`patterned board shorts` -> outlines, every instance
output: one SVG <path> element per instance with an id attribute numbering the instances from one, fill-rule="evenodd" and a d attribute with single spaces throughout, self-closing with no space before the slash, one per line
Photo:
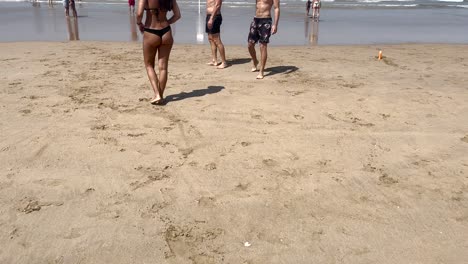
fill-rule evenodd
<path id="1" fill-rule="evenodd" d="M 264 44 L 269 43 L 269 39 L 271 35 L 272 18 L 255 18 L 254 16 L 254 19 L 251 24 L 249 33 L 248 38 L 248 42 L 252 43 L 256 43 L 259 42 Z"/>

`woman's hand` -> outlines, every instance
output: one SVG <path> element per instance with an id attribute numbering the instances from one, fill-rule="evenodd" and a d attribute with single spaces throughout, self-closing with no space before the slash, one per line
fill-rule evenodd
<path id="1" fill-rule="evenodd" d="M 144 27 L 143 23 L 139 22 L 137 24 L 141 33 L 145 32 L 144 31 Z"/>

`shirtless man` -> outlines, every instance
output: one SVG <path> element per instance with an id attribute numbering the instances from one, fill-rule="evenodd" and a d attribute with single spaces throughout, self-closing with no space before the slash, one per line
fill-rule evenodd
<path id="1" fill-rule="evenodd" d="M 257 0 L 256 5 L 256 13 L 254 18 L 250 26 L 250 31 L 248 37 L 248 49 L 250 54 L 252 58 L 253 65 L 252 72 L 257 71 L 257 67 L 259 63 L 256 55 L 255 44 L 260 41 L 260 50 L 261 56 L 259 73 L 256 78 L 259 79 L 263 79 L 265 66 L 267 59 L 267 47 L 271 34 L 275 34 L 277 31 L 278 23 L 280 15 L 280 7 L 279 0 Z M 271 11 L 272 7 L 274 7 L 274 22 L 272 22 Z"/>
<path id="2" fill-rule="evenodd" d="M 217 66 L 218 69 L 223 69 L 228 66 L 226 61 L 225 54 L 225 49 L 220 36 L 220 27 L 222 23 L 222 19 L 221 10 L 222 0 L 206 0 L 206 31 L 210 43 L 212 55 L 212 60 L 207 65 Z M 221 58 L 221 64 L 218 65 L 217 56 L 217 52 L 218 50 Z"/>

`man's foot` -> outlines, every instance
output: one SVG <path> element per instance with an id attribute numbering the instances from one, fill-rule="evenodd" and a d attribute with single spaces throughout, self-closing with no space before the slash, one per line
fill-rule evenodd
<path id="1" fill-rule="evenodd" d="M 217 66 L 217 69 L 223 69 L 229 66 L 228 65 L 226 62 L 225 62 L 221 63 L 221 64 Z"/>
<path id="2" fill-rule="evenodd" d="M 212 66 L 218 66 L 219 64 L 219 63 L 215 61 L 211 61 L 211 62 L 206 63 L 207 65 Z"/>
<path id="3" fill-rule="evenodd" d="M 253 62 L 253 66 L 251 70 L 251 72 L 256 72 L 257 71 L 257 67 L 259 62 L 256 60 L 251 61 Z"/>
<path id="4" fill-rule="evenodd" d="M 259 73 L 256 78 L 257 79 L 263 79 L 264 77 L 263 73 Z"/>

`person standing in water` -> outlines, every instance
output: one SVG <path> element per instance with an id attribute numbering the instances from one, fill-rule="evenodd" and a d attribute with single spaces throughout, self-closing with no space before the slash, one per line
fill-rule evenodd
<path id="1" fill-rule="evenodd" d="M 320 0 L 313 0 L 313 4 L 312 2 L 313 8 L 313 12 L 312 17 L 318 19 L 319 19 L 320 14 L 321 2 Z"/>
<path id="2" fill-rule="evenodd" d="M 134 13 L 135 11 L 135 0 L 128 0 L 129 10 L 130 13 Z"/>
<path id="3" fill-rule="evenodd" d="M 73 15 L 76 19 L 77 17 L 77 13 L 75 5 L 75 1 L 73 0 L 63 0 L 63 4 L 65 9 L 65 14 L 68 18 L 69 16 L 69 10 L 70 6 L 72 9 Z"/>
<path id="4" fill-rule="evenodd" d="M 307 0 L 306 5 L 306 12 L 307 16 L 309 16 L 311 4 L 312 4 L 311 0 Z"/>

